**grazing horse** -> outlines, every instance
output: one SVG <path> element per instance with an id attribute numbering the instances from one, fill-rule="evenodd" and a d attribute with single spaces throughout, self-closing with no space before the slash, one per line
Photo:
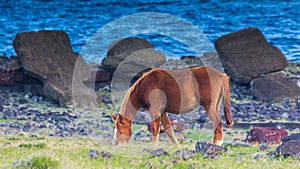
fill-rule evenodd
<path id="1" fill-rule="evenodd" d="M 174 135 L 174 132 L 170 123 L 167 112 L 169 113 L 178 114 L 187 113 L 197 108 L 202 105 L 212 122 L 214 131 L 214 138 L 213 143 L 217 145 L 221 145 L 223 141 L 223 123 L 219 115 L 219 110 L 223 101 L 224 114 L 227 125 L 232 127 L 234 123 L 232 117 L 230 100 L 229 77 L 225 74 L 211 67 L 201 66 L 199 67 L 194 67 L 178 70 L 153 69 L 146 73 L 131 86 L 124 98 L 118 116 L 112 115 L 115 124 L 114 127 L 114 141 L 118 143 L 126 143 L 129 141 L 132 134 L 131 127 L 133 120 L 138 111 L 142 108 L 150 112 L 150 114 L 152 121 L 153 130 L 151 131 L 153 135 L 152 142 L 154 145 L 158 145 L 158 137 L 161 123 L 174 145 L 179 145 Z"/>

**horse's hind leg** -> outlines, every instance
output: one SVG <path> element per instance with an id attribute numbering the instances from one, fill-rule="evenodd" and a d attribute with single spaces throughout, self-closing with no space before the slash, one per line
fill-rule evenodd
<path id="1" fill-rule="evenodd" d="M 171 140 L 175 147 L 176 146 L 178 145 L 178 142 L 176 138 L 175 137 L 173 129 L 169 120 L 168 114 L 165 111 L 163 114 L 162 112 L 161 119 L 162 124 L 164 127 L 164 129 L 167 134 Z"/>
<path id="2" fill-rule="evenodd" d="M 214 134 L 214 138 L 213 142 L 216 146 L 217 145 L 221 146 L 223 142 L 223 124 L 221 119 L 216 108 L 211 108 L 210 110 L 210 106 L 204 106 L 205 109 L 212 122 L 213 126 Z"/>

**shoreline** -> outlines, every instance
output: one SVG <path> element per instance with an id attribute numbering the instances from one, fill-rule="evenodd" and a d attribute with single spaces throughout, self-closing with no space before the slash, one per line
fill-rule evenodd
<path id="1" fill-rule="evenodd" d="M 97 93 L 101 99 L 101 103 L 96 110 L 91 110 L 60 107 L 52 101 L 42 96 L 24 92 L 11 91 L 0 86 L 0 95 L 1 99 L 0 106 L 0 132 L 4 134 L 16 134 L 21 132 L 38 133 L 52 136 L 67 137 L 71 137 L 77 135 L 87 136 L 88 135 L 101 137 L 102 136 L 111 136 L 111 128 L 113 124 L 110 115 L 112 113 L 117 113 L 114 107 L 118 107 L 119 105 L 114 106 L 110 96 L 110 92 L 98 89 Z M 300 123 L 300 98 L 291 101 L 269 102 L 263 101 L 253 98 L 250 93 L 249 86 L 245 86 L 232 82 L 231 89 L 231 97 L 233 116 L 236 123 L 262 123 L 291 122 Z M 210 121 L 205 114 L 203 109 L 200 109 L 200 114 L 196 111 L 182 115 L 170 115 L 183 121 L 186 129 L 198 128 L 202 124 Z M 287 77 L 300 81 L 300 63 L 289 62 L 289 66 L 283 70 Z"/>

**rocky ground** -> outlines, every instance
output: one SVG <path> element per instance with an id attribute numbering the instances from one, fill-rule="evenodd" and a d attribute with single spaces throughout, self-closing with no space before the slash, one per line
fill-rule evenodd
<path id="1" fill-rule="evenodd" d="M 64 108 L 60 107 L 52 101 L 42 96 L 38 96 L 27 93 L 12 91 L 5 87 L 0 87 L 0 132 L 4 134 L 14 134 L 22 132 L 32 132 L 52 136 L 68 137 L 77 135 L 103 137 L 111 137 L 112 129 L 111 113 L 117 113 L 110 98 L 110 93 L 106 90 L 110 88 L 108 86 L 98 91 L 101 98 L 102 102 L 98 109 L 92 110 L 69 108 Z M 265 102 L 252 97 L 248 86 L 243 86 L 233 83 L 231 87 L 232 92 L 231 96 L 233 116 L 236 123 L 248 123 L 259 122 L 263 123 L 278 122 L 300 123 L 300 99 L 278 102 Z M 184 129 L 191 129 L 198 128 L 203 124 L 209 121 L 203 109 L 200 109 L 191 113 L 183 115 L 171 116 L 171 118 L 181 120 L 184 124 Z M 300 63 L 290 63 L 290 66 L 283 70 L 286 76 L 295 80 L 300 80 Z M 142 133 L 148 133 L 144 130 L 135 132 L 136 138 Z M 284 128 L 286 126 L 279 126 Z"/>

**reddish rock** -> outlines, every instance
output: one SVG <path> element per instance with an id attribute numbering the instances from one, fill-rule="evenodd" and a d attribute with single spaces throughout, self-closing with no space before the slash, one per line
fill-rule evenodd
<path id="1" fill-rule="evenodd" d="M 288 132 L 287 131 L 283 129 L 279 129 L 268 127 L 256 127 L 252 129 L 248 134 L 246 141 L 252 144 L 259 144 L 263 143 L 274 144 L 278 144 L 282 142 L 282 138 L 287 136 L 288 134 Z"/>
<path id="2" fill-rule="evenodd" d="M 219 55 L 225 69 L 232 79 L 238 82 L 245 83 L 249 83 L 253 79 L 258 77 L 263 74 L 265 74 L 283 69 L 288 65 L 287 59 L 285 57 L 279 49 L 268 43 L 261 31 L 257 28 L 251 27 L 237 32 L 225 35 L 216 40 L 215 47 Z"/>

